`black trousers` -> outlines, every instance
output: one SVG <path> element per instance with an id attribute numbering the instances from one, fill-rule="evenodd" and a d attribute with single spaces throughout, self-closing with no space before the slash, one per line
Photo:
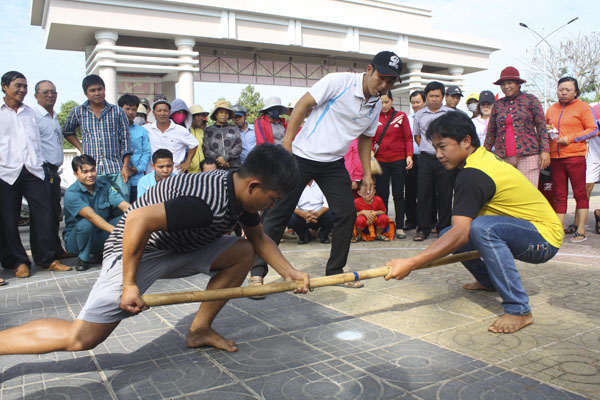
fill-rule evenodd
<path id="1" fill-rule="evenodd" d="M 417 226 L 417 178 L 419 162 L 419 155 L 413 155 L 413 165 L 412 169 L 408 170 L 406 174 L 405 191 L 405 205 L 406 225 L 410 225 Z"/>
<path id="2" fill-rule="evenodd" d="M 53 231 L 52 212 L 49 200 L 50 196 L 49 186 L 42 180 L 31 174 L 24 166 L 16 181 L 11 185 L 0 178 L 0 222 L 5 244 L 3 264 L 4 268 L 14 269 L 21 264 L 31 265 L 30 261 L 22 244 L 19 233 L 18 224 L 20 214 L 22 197 L 25 197 L 29 205 L 31 220 L 31 224 L 39 234 L 36 240 L 36 244 L 40 259 L 40 263 L 43 268 L 47 268 L 54 259 L 56 244 L 56 240 L 48 238 L 48 233 Z"/>
<path id="3" fill-rule="evenodd" d="M 54 258 L 58 258 L 64 251 L 62 247 L 59 235 L 59 229 L 61 214 L 61 189 L 60 185 L 61 181 L 60 176 L 58 173 L 58 167 L 51 164 L 44 164 L 45 176 L 45 184 L 49 187 L 50 195 L 50 205 L 52 213 L 52 230 L 48 232 L 42 232 L 41 235 L 43 240 L 55 240 L 55 245 Z M 38 239 L 38 233 L 36 230 L 36 224 L 30 224 L 30 243 L 33 259 L 35 263 L 39 264 L 42 258 L 37 247 Z"/>
<path id="4" fill-rule="evenodd" d="M 438 212 L 437 227 L 438 232 L 451 224 L 452 201 L 455 176 L 455 171 L 449 171 L 439 162 L 435 156 L 425 153 L 421 153 L 419 163 L 418 178 L 417 221 L 421 231 L 427 234 L 431 232 L 436 217 L 432 211 L 434 206 L 433 201 L 437 195 L 437 208 Z"/>
<path id="5" fill-rule="evenodd" d="M 296 232 L 299 238 L 305 238 L 308 230 L 311 229 L 320 229 L 321 235 L 329 235 L 334 225 L 335 217 L 331 211 L 327 211 L 321 215 L 318 219 L 316 223 L 307 223 L 305 219 L 293 213 L 289 220 L 287 226 L 292 229 Z"/>
<path id="6" fill-rule="evenodd" d="M 405 203 L 404 194 L 406 171 L 406 159 L 392 162 L 380 162 L 382 173 L 375 176 L 376 186 L 376 194 L 381 197 L 385 206 L 387 215 L 389 215 L 389 209 L 388 204 L 391 181 L 392 193 L 395 210 L 395 221 L 396 229 L 402 229 L 404 225 Z"/>
<path id="7" fill-rule="evenodd" d="M 334 214 L 335 218 L 330 256 L 326 266 L 326 275 L 332 275 L 342 273 L 347 260 L 356 214 L 351 187 L 351 181 L 344 164 L 344 158 L 331 162 L 319 162 L 302 158 L 295 156 L 301 173 L 301 178 L 296 189 L 277 201 L 272 208 L 264 215 L 263 230 L 275 243 L 279 243 L 287 224 L 297 205 L 299 199 L 308 182 L 312 179 L 317 183 L 327 199 L 330 211 Z M 252 276 L 265 276 L 267 272 L 267 265 L 263 262 L 255 262 L 255 266 L 251 272 Z"/>

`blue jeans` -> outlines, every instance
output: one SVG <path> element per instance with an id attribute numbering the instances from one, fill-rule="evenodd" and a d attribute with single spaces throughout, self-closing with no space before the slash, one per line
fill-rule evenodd
<path id="1" fill-rule="evenodd" d="M 558 252 L 558 248 L 551 245 L 541 236 L 534 225 L 526 220 L 504 216 L 487 216 L 479 216 L 473 220 L 470 230 L 470 242 L 455 252 L 460 253 L 475 250 L 479 251 L 482 258 L 463 262 L 464 266 L 470 271 L 478 282 L 484 286 L 496 289 L 501 297 L 505 313 L 518 316 L 530 314 L 531 310 L 528 296 L 522 285 L 520 275 L 515 264 L 515 259 L 534 264 L 543 263 L 549 260 Z M 450 227 L 441 232 L 445 233 Z"/>

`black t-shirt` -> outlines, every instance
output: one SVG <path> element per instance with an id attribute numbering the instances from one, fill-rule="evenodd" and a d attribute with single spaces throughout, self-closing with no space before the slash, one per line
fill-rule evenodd
<path id="1" fill-rule="evenodd" d="M 494 182 L 489 176 L 479 169 L 473 168 L 466 168 L 461 170 L 456 179 L 454 197 L 453 215 L 469 217 L 475 219 L 481 209 L 494 195 L 496 191 L 496 187 Z"/>

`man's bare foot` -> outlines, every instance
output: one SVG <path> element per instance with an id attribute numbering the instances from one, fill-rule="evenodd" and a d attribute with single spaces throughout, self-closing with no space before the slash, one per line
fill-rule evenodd
<path id="1" fill-rule="evenodd" d="M 513 333 L 533 323 L 533 317 L 531 313 L 521 316 L 506 314 L 503 315 L 492 324 L 487 330 L 494 333 Z"/>
<path id="2" fill-rule="evenodd" d="M 186 341 L 188 347 L 192 348 L 210 346 L 230 352 L 236 352 L 238 349 L 233 341 L 225 338 L 211 328 L 206 329 L 201 329 L 188 333 Z"/>
<path id="3" fill-rule="evenodd" d="M 462 287 L 463 289 L 475 291 L 479 290 L 488 291 L 495 291 L 495 289 L 494 288 L 490 288 L 483 285 L 476 281 L 475 282 L 464 284 Z"/>

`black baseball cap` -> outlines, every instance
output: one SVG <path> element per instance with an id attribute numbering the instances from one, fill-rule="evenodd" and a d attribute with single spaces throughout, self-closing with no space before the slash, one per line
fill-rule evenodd
<path id="1" fill-rule="evenodd" d="M 490 91 L 489 90 L 485 90 L 480 93 L 479 103 L 486 102 L 493 104 L 495 103 L 495 98 L 494 94 Z"/>
<path id="2" fill-rule="evenodd" d="M 461 96 L 462 97 L 464 97 L 462 91 L 458 86 L 454 85 L 450 85 L 446 90 L 446 95 L 453 95 L 457 94 Z"/>
<path id="3" fill-rule="evenodd" d="M 394 52 L 388 51 L 382 51 L 375 55 L 372 60 L 371 64 L 381 75 L 386 76 L 396 76 L 400 81 L 400 73 L 402 69 L 402 63 L 400 58 Z"/>

